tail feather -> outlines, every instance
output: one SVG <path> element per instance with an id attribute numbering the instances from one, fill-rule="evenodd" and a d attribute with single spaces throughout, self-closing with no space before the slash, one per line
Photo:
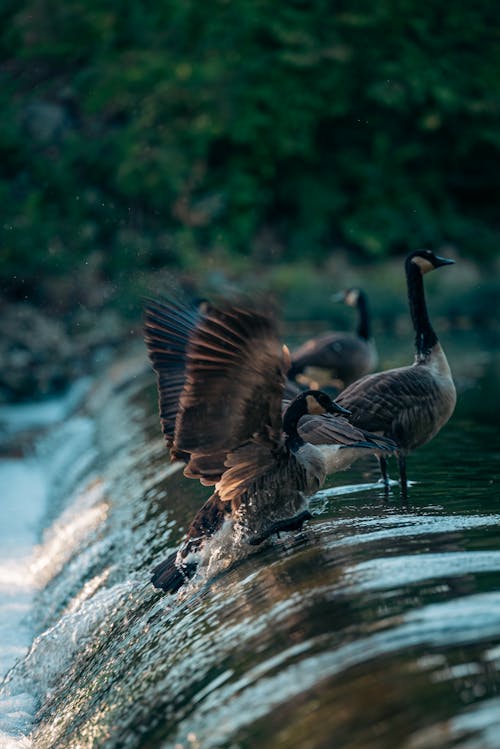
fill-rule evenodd
<path id="1" fill-rule="evenodd" d="M 177 551 L 175 551 L 153 569 L 152 574 L 151 581 L 156 588 L 161 589 L 167 592 L 173 593 L 179 590 L 186 581 L 195 573 L 196 564 L 186 564 L 179 568 L 176 563 L 177 557 Z"/>

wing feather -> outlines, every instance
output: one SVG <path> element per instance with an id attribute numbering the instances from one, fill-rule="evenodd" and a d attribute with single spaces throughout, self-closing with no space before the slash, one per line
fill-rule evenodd
<path id="1" fill-rule="evenodd" d="M 232 450 L 252 437 L 255 432 L 272 436 L 277 441 L 281 432 L 281 402 L 284 384 L 285 363 L 274 317 L 270 309 L 251 309 L 239 306 L 228 305 L 223 307 L 213 308 L 200 321 L 190 339 L 187 354 L 186 380 L 176 421 L 175 441 L 179 449 L 200 455 Z"/>
<path id="2" fill-rule="evenodd" d="M 299 422 L 299 435 L 307 442 L 314 445 L 341 445 L 346 447 L 355 446 L 362 444 L 366 447 L 371 444 L 373 448 L 393 453 L 396 449 L 396 444 L 390 439 L 377 435 L 355 426 L 343 417 L 336 417 L 330 414 L 308 415 L 302 417 Z"/>
<path id="3" fill-rule="evenodd" d="M 272 477 L 276 474 L 280 464 L 279 457 L 279 452 L 271 450 L 268 443 L 257 440 L 251 440 L 228 454 L 225 464 L 226 469 L 221 479 L 217 484 L 217 492 L 222 501 L 228 501 L 240 496 L 263 480 L 267 480 L 266 483 L 273 484 Z"/>
<path id="4" fill-rule="evenodd" d="M 433 408 L 436 397 L 436 384 L 432 375 L 424 366 L 412 365 L 366 376 L 349 386 L 339 394 L 336 401 L 351 411 L 350 419 L 356 426 L 369 431 L 380 432 L 392 438 L 402 447 L 410 449 L 426 441 L 431 433 L 434 421 Z"/>
<path id="5" fill-rule="evenodd" d="M 145 309 L 145 338 L 150 358 L 158 378 L 159 404 L 161 424 L 172 457 L 186 461 L 185 474 L 206 484 L 216 484 L 226 469 L 225 462 L 228 454 L 259 434 L 261 459 L 268 452 L 268 458 L 262 462 L 272 466 L 271 452 L 281 439 L 281 404 L 287 366 L 284 353 L 279 340 L 274 312 L 269 305 L 260 305 L 243 302 L 226 302 L 216 306 L 205 304 L 201 310 L 176 300 L 154 301 L 149 299 Z"/>
<path id="6" fill-rule="evenodd" d="M 157 375 L 160 419 L 163 433 L 170 448 L 172 458 L 187 459 L 189 456 L 175 449 L 174 444 L 175 423 L 186 375 L 186 357 L 188 342 L 201 317 L 199 309 L 179 301 L 164 300 L 163 302 L 148 299 L 145 307 L 144 334 L 150 360 Z"/>

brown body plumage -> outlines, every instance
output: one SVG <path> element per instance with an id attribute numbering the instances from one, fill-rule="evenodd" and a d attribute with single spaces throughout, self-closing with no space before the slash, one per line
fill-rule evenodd
<path id="1" fill-rule="evenodd" d="M 352 288 L 334 296 L 347 305 L 358 309 L 359 319 L 356 333 L 340 331 L 330 332 L 306 341 L 292 353 L 292 363 L 288 377 L 294 379 L 301 375 L 301 379 L 310 383 L 316 379 L 325 385 L 325 377 L 337 387 L 344 387 L 374 370 L 378 361 L 378 355 L 372 338 L 367 298 L 362 289 Z"/>
<path id="2" fill-rule="evenodd" d="M 438 257 L 428 250 L 421 250 L 408 255 L 405 262 L 408 296 L 411 315 L 415 331 L 415 359 L 412 365 L 368 375 L 346 388 L 338 397 L 338 401 L 352 412 L 351 421 L 359 427 L 389 436 L 397 443 L 400 449 L 399 455 L 401 486 L 404 495 L 407 489 L 406 472 L 406 456 L 408 452 L 426 443 L 433 438 L 452 415 L 456 401 L 456 392 L 447 359 L 429 320 L 424 294 L 423 274 L 453 261 Z M 387 484 L 386 459 L 382 458 L 381 465 L 384 478 Z"/>
<path id="3" fill-rule="evenodd" d="M 171 591 L 176 590 L 193 573 L 206 540 L 222 528 L 225 519 L 232 522 L 243 542 L 251 545 L 259 543 L 276 531 L 298 529 L 309 515 L 307 498 L 321 487 L 327 473 L 345 468 L 360 454 L 394 452 L 394 443 L 368 434 L 329 414 L 343 410 L 321 391 L 309 391 L 298 395 L 282 413 L 285 376 L 290 361 L 279 341 L 275 319 L 270 309 L 235 303 L 227 303 L 195 309 L 181 303 L 151 302 L 146 309 L 145 336 L 149 354 L 158 378 L 161 423 L 172 457 L 186 462 L 185 475 L 215 487 L 215 492 L 196 515 L 179 550 L 154 569 L 153 581 L 156 586 Z"/>

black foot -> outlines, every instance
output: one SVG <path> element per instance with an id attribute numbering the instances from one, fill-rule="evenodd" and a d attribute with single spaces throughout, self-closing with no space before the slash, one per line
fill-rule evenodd
<path id="1" fill-rule="evenodd" d="M 267 538 L 275 533 L 278 534 L 282 531 L 296 531 L 301 529 L 305 521 L 312 518 L 312 516 L 308 509 L 307 509 L 292 518 L 276 521 L 269 526 L 266 530 L 261 533 L 249 537 L 246 542 L 252 545 L 257 545 L 263 542 Z"/>
<path id="2" fill-rule="evenodd" d="M 398 459 L 400 476 L 400 484 L 401 498 L 406 502 L 408 498 L 407 478 L 406 467 L 406 460 L 405 456 L 400 455 Z"/>

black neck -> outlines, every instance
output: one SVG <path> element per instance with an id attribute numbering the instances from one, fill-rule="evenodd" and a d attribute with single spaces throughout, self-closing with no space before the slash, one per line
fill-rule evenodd
<path id="1" fill-rule="evenodd" d="M 365 293 L 360 290 L 358 298 L 357 305 L 359 313 L 359 319 L 357 331 L 357 335 L 364 340 L 369 340 L 371 336 L 371 332 L 367 299 Z"/>
<path id="2" fill-rule="evenodd" d="M 298 433 L 298 422 L 302 416 L 307 413 L 306 403 L 302 396 L 299 396 L 291 402 L 286 411 L 283 418 L 283 430 L 286 435 L 285 444 L 289 450 L 294 451 L 301 447 L 305 443 Z"/>
<path id="3" fill-rule="evenodd" d="M 421 358 L 427 356 L 433 347 L 438 341 L 437 335 L 433 329 L 429 319 L 425 297 L 423 278 L 421 271 L 415 263 L 408 261 L 406 269 L 408 296 L 411 317 L 415 332 L 415 344 L 417 356 Z"/>

